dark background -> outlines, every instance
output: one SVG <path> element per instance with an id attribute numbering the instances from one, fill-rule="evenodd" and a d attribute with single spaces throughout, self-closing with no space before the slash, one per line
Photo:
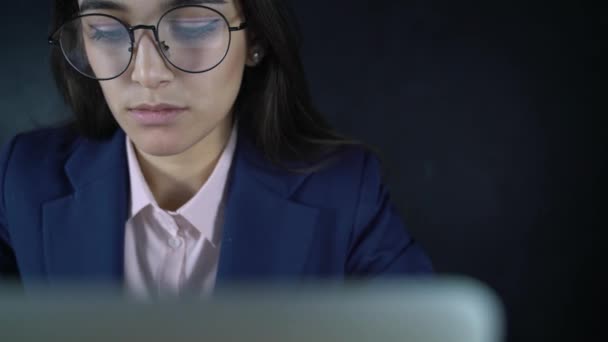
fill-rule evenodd
<path id="1" fill-rule="evenodd" d="M 598 247 L 599 209 L 591 195 L 599 194 L 597 176 L 605 169 L 600 162 L 607 150 L 599 142 L 601 127 L 595 118 L 600 103 L 594 103 L 599 87 L 599 45 L 605 45 L 605 38 L 599 35 L 599 22 L 606 17 L 601 8 L 583 2 L 523 1 L 325 1 L 292 1 L 305 39 L 302 54 L 312 91 L 318 106 L 338 129 L 382 150 L 392 197 L 412 232 L 427 249 L 439 272 L 469 275 L 485 282 L 499 293 L 507 312 L 509 341 L 583 340 L 589 336 L 600 271 Z M 0 67 L 0 144 L 16 132 L 53 122 L 68 115 L 55 90 L 49 73 L 47 39 L 51 0 L 4 2 L 1 28 L 3 44 Z"/>

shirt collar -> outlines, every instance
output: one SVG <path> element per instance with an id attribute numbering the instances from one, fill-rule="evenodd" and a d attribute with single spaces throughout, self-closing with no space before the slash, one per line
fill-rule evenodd
<path id="1" fill-rule="evenodd" d="M 158 206 L 146 182 L 142 172 L 131 141 L 127 135 L 126 140 L 126 145 L 130 185 L 130 205 L 129 218 L 136 216 L 140 211 L 149 205 L 157 207 Z"/>

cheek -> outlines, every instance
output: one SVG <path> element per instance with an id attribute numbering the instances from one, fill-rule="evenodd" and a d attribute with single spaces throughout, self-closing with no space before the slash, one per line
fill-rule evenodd
<path id="1" fill-rule="evenodd" d="M 114 79 L 116 80 L 105 81 L 99 82 L 105 99 L 108 106 L 113 114 L 118 121 L 118 118 L 116 113 L 120 113 L 120 110 L 123 104 L 122 103 L 126 88 L 120 84 L 120 79 Z"/>
<path id="2" fill-rule="evenodd" d="M 242 80 L 245 62 L 245 55 L 244 48 L 236 44 L 233 44 L 228 54 L 221 64 L 211 71 L 201 74 L 184 74 L 183 81 L 184 88 L 189 98 L 196 102 L 196 106 L 203 106 L 207 108 L 213 108 L 219 111 L 218 114 L 224 114 L 225 111 L 230 109 L 238 94 Z"/>

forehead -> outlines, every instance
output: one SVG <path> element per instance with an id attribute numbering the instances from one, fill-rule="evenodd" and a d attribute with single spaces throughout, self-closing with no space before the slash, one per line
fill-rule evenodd
<path id="1" fill-rule="evenodd" d="M 192 5 L 221 6 L 230 4 L 232 0 L 78 0 L 79 8 L 81 12 L 96 10 L 107 10 L 125 12 L 137 12 L 153 10 L 164 10 L 175 7 L 185 5 Z"/>

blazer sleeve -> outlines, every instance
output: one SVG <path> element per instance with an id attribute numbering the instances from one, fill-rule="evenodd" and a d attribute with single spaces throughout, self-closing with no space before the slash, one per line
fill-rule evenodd
<path id="1" fill-rule="evenodd" d="M 7 280 L 11 280 L 18 277 L 18 270 L 14 253 L 11 246 L 5 209 L 6 208 L 5 197 L 6 171 L 10 157 L 16 138 L 13 138 L 10 142 L 5 145 L 0 152 L 0 285 Z"/>
<path id="2" fill-rule="evenodd" d="M 349 252 L 346 267 L 346 271 L 349 276 L 360 277 L 367 277 L 391 275 L 424 274 L 433 273 L 432 263 L 422 248 L 408 232 L 401 218 L 397 213 L 390 200 L 388 191 L 382 181 L 382 175 L 379 160 L 370 153 L 365 153 L 363 171 L 360 178 L 359 197 L 350 239 Z"/>

